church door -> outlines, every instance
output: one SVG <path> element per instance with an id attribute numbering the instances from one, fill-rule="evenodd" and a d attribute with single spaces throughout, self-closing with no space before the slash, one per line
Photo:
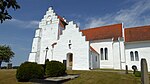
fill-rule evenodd
<path id="1" fill-rule="evenodd" d="M 68 53 L 67 56 L 67 70 L 72 70 L 73 62 L 73 54 L 72 53 Z"/>

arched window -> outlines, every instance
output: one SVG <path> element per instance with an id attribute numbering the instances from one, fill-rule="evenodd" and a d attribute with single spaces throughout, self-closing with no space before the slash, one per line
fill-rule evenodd
<path id="1" fill-rule="evenodd" d="M 131 61 L 134 61 L 134 55 L 132 51 L 130 53 Z"/>
<path id="2" fill-rule="evenodd" d="M 139 61 L 139 58 L 138 51 L 135 51 L 135 61 Z"/>
<path id="3" fill-rule="evenodd" d="M 105 60 L 108 60 L 108 50 L 109 49 L 105 48 Z"/>
<path id="4" fill-rule="evenodd" d="M 101 60 L 104 60 L 103 53 L 103 48 L 101 48 L 100 51 L 101 56 Z"/>

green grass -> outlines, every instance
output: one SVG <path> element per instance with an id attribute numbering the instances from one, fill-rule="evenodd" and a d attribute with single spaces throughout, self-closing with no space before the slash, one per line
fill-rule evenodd
<path id="1" fill-rule="evenodd" d="M 141 84 L 140 82 L 140 78 L 133 76 L 135 75 L 130 74 L 126 74 L 114 72 L 109 72 L 93 71 L 66 71 L 70 74 L 80 74 L 80 77 L 70 81 L 69 81 L 64 84 Z"/>
<path id="2" fill-rule="evenodd" d="M 110 72 L 94 71 L 67 71 L 68 74 L 80 74 L 80 76 L 78 78 L 65 82 L 65 84 L 141 84 L 140 82 L 140 78 L 138 77 L 136 77 L 132 74 L 126 74 L 115 72 Z M 33 84 L 30 82 L 17 82 L 15 75 L 16 74 L 16 70 L 0 70 L 0 84 Z"/>
<path id="3" fill-rule="evenodd" d="M 0 84 L 33 84 L 29 82 L 17 82 L 15 75 L 16 75 L 16 70 L 11 69 L 9 70 L 5 69 L 7 70 L 3 69 L 5 70 L 0 70 Z"/>

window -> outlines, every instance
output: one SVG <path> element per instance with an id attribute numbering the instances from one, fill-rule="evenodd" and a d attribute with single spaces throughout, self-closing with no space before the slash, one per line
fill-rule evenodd
<path id="1" fill-rule="evenodd" d="M 97 63 L 97 57 L 96 55 L 95 60 Z"/>
<path id="2" fill-rule="evenodd" d="M 69 40 L 69 43 L 71 43 L 71 40 Z"/>
<path id="3" fill-rule="evenodd" d="M 69 41 L 69 45 L 68 43 L 69 49 L 71 49 L 71 44 L 72 46 L 71 41 L 70 39 Z"/>
<path id="4" fill-rule="evenodd" d="M 134 55 L 132 51 L 130 53 L 131 61 L 134 61 Z"/>
<path id="5" fill-rule="evenodd" d="M 138 51 L 135 51 L 135 61 L 139 61 Z"/>
<path id="6" fill-rule="evenodd" d="M 139 61 L 139 56 L 138 51 L 133 52 L 132 50 L 130 53 L 131 61 Z"/>
<path id="7" fill-rule="evenodd" d="M 108 60 L 108 50 L 109 49 L 105 48 L 105 60 Z"/>
<path id="8" fill-rule="evenodd" d="M 108 48 L 101 48 L 100 50 L 101 60 L 108 60 Z"/>
<path id="9" fill-rule="evenodd" d="M 101 48 L 100 51 L 101 56 L 101 60 L 104 60 L 103 55 L 103 48 Z"/>

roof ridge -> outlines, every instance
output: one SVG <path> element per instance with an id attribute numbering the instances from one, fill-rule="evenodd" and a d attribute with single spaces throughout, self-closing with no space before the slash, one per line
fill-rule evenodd
<path id="1" fill-rule="evenodd" d="M 131 28 L 129 29 L 136 28 L 146 27 L 150 27 L 150 25 L 142 25 L 144 26 L 140 26 L 130 27 L 128 27 L 124 29 L 128 29 Z"/>
<path id="2" fill-rule="evenodd" d="M 122 25 L 122 23 L 116 23 L 118 24 L 113 24 L 101 26 L 97 27 L 93 27 L 81 30 L 80 31 L 88 30 L 95 29 L 103 27 L 113 26 L 118 25 Z"/>

